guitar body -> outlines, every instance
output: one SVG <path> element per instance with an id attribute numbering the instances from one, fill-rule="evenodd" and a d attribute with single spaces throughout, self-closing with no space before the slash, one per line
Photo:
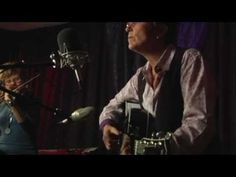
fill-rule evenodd
<path id="1" fill-rule="evenodd" d="M 123 131 L 125 135 L 123 137 L 122 144 L 126 144 L 125 143 L 124 141 L 128 141 L 131 146 L 131 153 L 134 155 L 154 155 L 152 154 L 158 155 L 167 154 L 168 152 L 169 141 L 171 136 L 171 134 L 167 132 L 156 132 L 155 129 L 155 118 L 152 117 L 147 111 L 143 110 L 139 104 L 138 103 L 126 102 L 125 109 L 126 107 L 125 115 L 126 113 L 126 119 L 123 126 Z M 129 138 L 126 137 L 128 136 Z"/>

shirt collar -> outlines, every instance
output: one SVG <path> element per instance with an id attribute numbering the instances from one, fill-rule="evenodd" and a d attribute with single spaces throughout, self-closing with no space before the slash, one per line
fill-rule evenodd
<path id="1" fill-rule="evenodd" d="M 160 72 L 164 72 L 168 71 L 176 50 L 176 47 L 174 45 L 170 44 L 163 53 L 163 54 L 160 58 L 160 60 L 157 65 L 156 64 L 155 70 L 157 73 Z M 142 72 L 145 74 L 146 73 L 150 70 L 150 65 L 148 61 L 143 68 Z"/>

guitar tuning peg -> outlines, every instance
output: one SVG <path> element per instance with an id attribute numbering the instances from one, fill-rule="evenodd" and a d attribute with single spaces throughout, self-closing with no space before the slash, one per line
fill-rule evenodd
<path id="1" fill-rule="evenodd" d="M 152 132 L 151 137 L 152 139 L 156 138 L 156 132 Z"/>
<path id="2" fill-rule="evenodd" d="M 160 139 L 164 137 L 165 137 L 165 133 L 161 131 L 156 133 L 156 138 Z"/>

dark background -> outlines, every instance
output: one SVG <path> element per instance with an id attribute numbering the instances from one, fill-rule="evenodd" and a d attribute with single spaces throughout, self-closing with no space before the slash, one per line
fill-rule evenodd
<path id="1" fill-rule="evenodd" d="M 27 63 L 45 62 L 50 61 L 50 54 L 58 50 L 57 41 L 57 35 L 59 31 L 67 27 L 73 27 L 77 29 L 80 35 L 81 42 L 89 53 L 90 63 L 83 68 L 83 89 L 79 90 L 78 85 L 73 70 L 68 68 L 60 69 L 54 69 L 51 67 L 41 67 L 25 69 L 30 78 L 40 72 L 40 77 L 33 81 L 30 85 L 35 96 L 41 99 L 42 102 L 48 106 L 57 107 L 68 113 L 72 113 L 77 108 L 88 106 L 95 106 L 95 112 L 85 120 L 66 125 L 56 125 L 56 119 L 52 113 L 44 109 L 40 110 L 40 126 L 38 140 L 38 144 L 40 149 L 57 148 L 76 148 L 97 146 L 100 142 L 101 133 L 98 127 L 98 118 L 103 108 L 114 95 L 121 89 L 138 67 L 144 64 L 145 60 L 140 56 L 128 50 L 127 45 L 126 34 L 124 30 L 125 23 L 121 22 L 90 22 L 74 23 L 61 23 L 40 27 L 40 25 L 27 28 L 16 26 L 7 26 L 3 24 L 0 30 L 0 64 L 10 60 L 23 60 Z M 236 23 L 186 22 L 178 22 L 178 46 L 185 47 L 192 47 L 197 48 L 202 51 L 206 61 L 210 63 L 212 73 L 216 79 L 218 95 L 216 112 L 217 128 L 217 133 L 219 140 L 217 153 L 224 154 L 234 154 L 236 151 L 236 111 L 235 107 L 236 93 L 236 52 L 235 48 L 236 40 Z"/>

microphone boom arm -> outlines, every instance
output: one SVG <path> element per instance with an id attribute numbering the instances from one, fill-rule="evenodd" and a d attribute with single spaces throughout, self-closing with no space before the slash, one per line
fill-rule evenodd
<path id="1" fill-rule="evenodd" d="M 71 115 L 64 113 L 57 108 L 55 108 L 48 106 L 44 104 L 40 101 L 39 100 L 34 98 L 33 101 L 34 99 L 33 103 L 51 112 L 53 112 L 54 116 L 67 117 L 68 117 Z M 4 87 L 0 85 L 0 90 L 9 94 L 16 98 L 24 98 L 24 96 L 20 94 L 7 89 Z M 26 99 L 25 99 L 26 101 L 28 100 Z"/>
<path id="2" fill-rule="evenodd" d="M 29 68 L 43 66 L 45 67 L 54 66 L 54 63 L 52 62 L 42 62 L 40 63 L 36 63 L 28 64 L 22 63 L 7 65 L 0 65 L 0 69 L 5 69 L 20 68 Z"/>

